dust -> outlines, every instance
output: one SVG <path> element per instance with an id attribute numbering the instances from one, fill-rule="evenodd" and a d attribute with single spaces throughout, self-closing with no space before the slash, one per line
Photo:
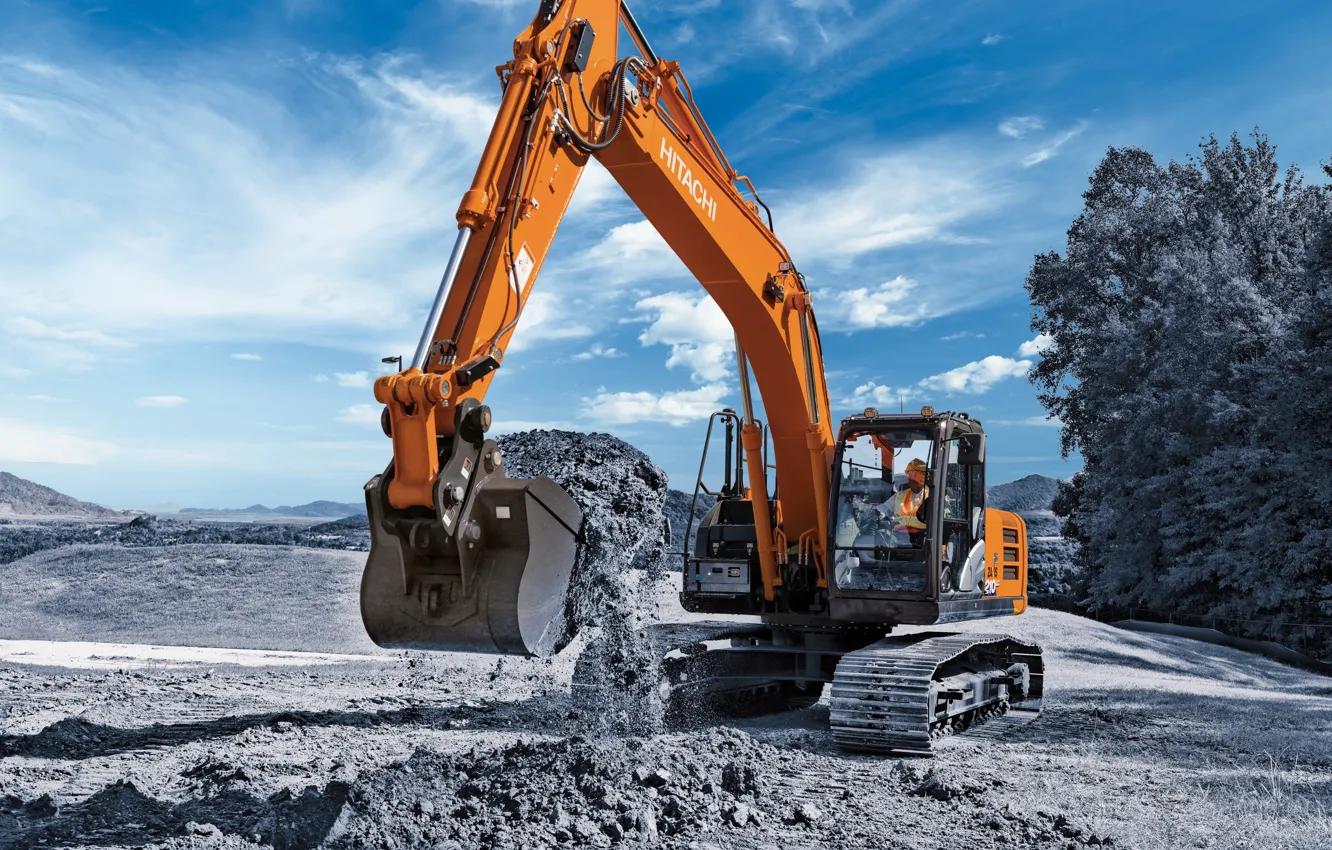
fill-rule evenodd
<path id="1" fill-rule="evenodd" d="M 661 728 L 664 711 L 657 681 L 657 651 L 645 636 L 643 626 L 654 617 L 656 600 L 642 598 L 636 589 L 665 573 L 667 475 L 641 451 L 609 435 L 554 431 L 531 431 L 502 437 L 499 441 L 509 476 L 518 477 L 548 476 L 566 490 L 584 512 L 583 540 L 570 591 L 567 626 L 571 635 L 587 630 L 591 639 L 578 660 L 577 691 L 585 721 L 605 730 L 621 734 L 651 734 Z"/>

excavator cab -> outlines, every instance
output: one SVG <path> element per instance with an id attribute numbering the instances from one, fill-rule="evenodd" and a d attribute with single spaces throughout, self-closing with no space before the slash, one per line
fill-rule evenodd
<path id="1" fill-rule="evenodd" d="M 698 526 L 690 528 L 694 551 L 686 553 L 682 603 L 690 611 L 735 614 L 760 614 L 775 622 L 797 614 L 864 626 L 925 625 L 1018 613 L 1026 608 L 1027 533 L 1020 516 L 986 507 L 985 434 L 981 422 L 963 413 L 937 413 L 925 407 L 920 413 L 883 415 L 872 408 L 842 421 L 834 449 L 828 508 L 827 550 L 823 575 L 796 551 L 782 563 L 782 582 L 772 602 L 764 602 L 757 561 L 753 502 L 747 498 L 739 455 L 730 436 L 740 423 L 733 411 L 718 412 L 712 421 L 725 427 L 725 480 L 719 491 L 709 491 L 699 478 L 700 491 L 717 499 Z"/>
<path id="2" fill-rule="evenodd" d="M 936 413 L 928 406 L 918 414 L 882 415 L 872 408 L 842 422 L 834 455 L 828 548 L 830 613 L 836 618 L 865 622 L 890 618 L 892 623 L 932 624 L 1021 612 L 1026 606 L 1026 538 L 1024 522 L 1014 514 L 987 509 L 985 487 L 985 433 L 980 422 L 963 413 Z"/>

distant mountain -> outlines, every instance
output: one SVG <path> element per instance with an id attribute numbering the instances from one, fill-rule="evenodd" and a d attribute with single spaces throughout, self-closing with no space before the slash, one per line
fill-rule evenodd
<path id="1" fill-rule="evenodd" d="M 242 516 L 285 518 L 338 519 L 366 513 L 365 503 L 341 503 L 324 500 L 320 500 L 297 506 L 280 506 L 273 508 L 258 504 L 239 509 L 220 509 L 186 508 L 180 509 L 179 514 L 227 516 Z"/>
<path id="2" fill-rule="evenodd" d="M 1022 517 L 1027 527 L 1029 542 L 1029 588 L 1033 601 L 1047 605 L 1075 598 L 1080 579 L 1075 543 L 1063 537 L 1063 521 L 1052 513 L 1052 504 L 1060 484 L 1059 479 L 1033 474 L 1017 480 L 987 488 L 987 504 L 991 507 L 1016 513 Z"/>
<path id="3" fill-rule="evenodd" d="M 123 518 L 124 514 L 93 503 L 83 502 L 7 472 L 0 472 L 0 516 L 115 518 Z"/>
<path id="4" fill-rule="evenodd" d="M 1049 511 L 1060 486 L 1060 480 L 1037 474 L 1032 474 L 1017 480 L 987 488 L 987 501 L 989 506 L 997 509 L 1019 513 L 1031 511 Z"/>

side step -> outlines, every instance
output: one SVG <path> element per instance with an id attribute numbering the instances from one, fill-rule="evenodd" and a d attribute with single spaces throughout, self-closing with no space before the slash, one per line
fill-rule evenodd
<path id="1" fill-rule="evenodd" d="M 1015 708 L 1029 720 L 1038 714 L 1043 693 L 1043 662 L 1040 647 L 1001 634 L 935 634 L 889 637 L 843 656 L 836 669 L 831 692 L 831 729 L 836 743 L 848 751 L 930 755 L 932 740 Z"/>

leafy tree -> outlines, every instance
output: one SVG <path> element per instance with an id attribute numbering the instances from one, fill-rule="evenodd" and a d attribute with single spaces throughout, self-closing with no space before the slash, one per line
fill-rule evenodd
<path id="1" fill-rule="evenodd" d="M 1025 283 L 1034 308 L 1032 328 L 1054 338 L 1031 374 L 1043 404 L 1061 419 L 1063 453 L 1082 452 L 1085 470 L 1066 485 L 1055 505 L 1080 547 L 1092 604 L 1135 605 L 1219 616 L 1296 620 L 1332 615 L 1332 434 L 1325 419 L 1332 409 L 1332 195 L 1324 185 L 1307 185 L 1297 168 L 1279 168 L 1275 147 L 1255 129 L 1250 141 L 1206 139 L 1197 158 L 1161 165 L 1145 150 L 1111 148 L 1091 175 L 1083 211 L 1068 230 L 1066 252 L 1038 254 Z"/>

